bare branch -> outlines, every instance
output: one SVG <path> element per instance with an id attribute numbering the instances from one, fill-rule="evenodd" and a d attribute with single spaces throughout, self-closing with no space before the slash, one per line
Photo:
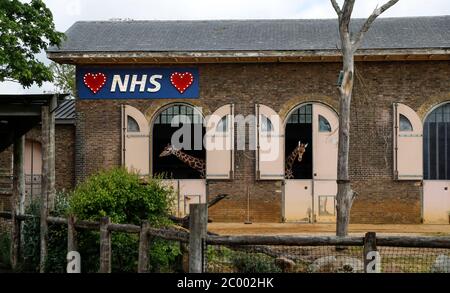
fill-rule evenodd
<path id="1" fill-rule="evenodd" d="M 330 0 L 332 5 L 338 16 L 339 17 L 341 17 L 342 13 L 341 8 L 340 10 L 339 4 L 335 1 L 337 0 Z"/>
<path id="2" fill-rule="evenodd" d="M 345 0 L 345 1 L 342 8 L 342 21 L 343 23 L 347 23 L 347 26 L 350 22 L 351 16 L 353 11 L 354 3 L 355 5 L 355 0 Z"/>
<path id="3" fill-rule="evenodd" d="M 377 18 L 380 15 L 385 11 L 397 3 L 400 0 L 391 0 L 379 8 L 377 7 L 370 16 L 365 22 L 359 32 L 356 36 L 353 42 L 353 51 L 356 51 L 360 46 L 362 42 L 363 38 L 365 34 L 370 28 L 372 24 Z"/>

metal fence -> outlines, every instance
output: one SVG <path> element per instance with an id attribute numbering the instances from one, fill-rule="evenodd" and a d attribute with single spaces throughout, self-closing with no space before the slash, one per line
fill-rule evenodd
<path id="1" fill-rule="evenodd" d="M 364 273 L 364 250 L 362 246 L 245 246 L 208 245 L 206 252 L 206 262 L 205 271 L 213 273 L 279 273 L 283 272 L 302 273 Z M 384 247 L 378 247 L 380 272 L 385 273 L 409 273 L 450 272 L 450 249 L 398 247 Z"/>
<path id="2" fill-rule="evenodd" d="M 155 228 L 144 221 L 141 226 L 129 224 L 115 224 L 105 217 L 98 222 L 86 221 L 78 221 L 72 217 L 67 218 L 49 217 L 45 219 L 30 215 L 14 215 L 10 213 L 0 212 L 0 218 L 13 219 L 11 227 L 17 227 L 11 230 L 12 247 L 11 264 L 17 263 L 19 254 L 21 221 L 35 219 L 37 225 L 48 224 L 43 231 L 47 233 L 59 227 L 65 227 L 63 232 L 67 237 L 67 251 L 75 251 L 77 246 L 77 231 L 87 230 L 94 231 L 98 236 L 100 247 L 94 252 L 98 255 L 99 272 L 107 273 L 111 271 L 114 252 L 112 241 L 112 234 L 123 233 L 130 233 L 135 235 L 138 242 L 137 265 L 137 272 L 182 272 L 241 273 L 280 273 L 284 272 L 301 273 L 361 273 L 366 272 L 403 273 L 441 272 L 450 274 L 450 237 L 430 237 L 378 236 L 371 231 L 360 237 L 274 235 L 222 236 L 207 232 L 207 204 L 191 204 L 190 209 L 188 230 L 179 227 Z M 155 265 L 151 263 L 160 255 L 164 255 L 166 251 L 159 251 L 155 254 L 151 253 L 155 241 L 164 241 L 166 249 L 177 252 L 177 257 L 165 264 Z M 41 269 L 47 254 L 47 246 L 44 250 L 40 250 Z"/>

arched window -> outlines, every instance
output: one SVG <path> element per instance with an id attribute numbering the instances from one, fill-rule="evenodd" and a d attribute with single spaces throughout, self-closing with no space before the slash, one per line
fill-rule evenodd
<path id="1" fill-rule="evenodd" d="M 289 117 L 287 123 L 290 124 L 311 124 L 312 122 L 312 104 L 308 104 L 303 106 L 302 106 L 292 112 Z"/>
<path id="2" fill-rule="evenodd" d="M 331 127 L 329 122 L 326 118 L 321 115 L 319 115 L 319 132 L 331 132 Z"/>
<path id="3" fill-rule="evenodd" d="M 174 105 L 162 111 L 155 119 L 154 124 L 171 124 L 174 117 L 178 116 L 180 122 L 184 123 L 188 123 L 197 124 L 202 123 L 203 119 L 202 115 L 199 112 L 195 111 L 193 107 L 188 105 Z"/>
<path id="4" fill-rule="evenodd" d="M 153 123 L 152 138 L 152 174 L 163 174 L 166 178 L 179 179 L 200 179 L 204 172 L 200 172 L 201 164 L 190 164 L 194 161 L 205 161 L 206 154 L 203 144 L 203 138 L 205 134 L 205 129 L 202 114 L 192 106 L 185 104 L 174 104 L 169 107 L 162 110 L 155 118 Z M 167 146 L 176 143 L 183 145 L 174 147 L 179 151 L 175 153 L 168 153 L 165 151 Z"/>
<path id="5" fill-rule="evenodd" d="M 399 114 L 399 125 L 400 129 L 398 129 L 402 132 L 412 132 L 413 130 L 413 128 L 411 123 L 407 117 L 401 114 Z"/>
<path id="6" fill-rule="evenodd" d="M 130 116 L 127 116 L 127 131 L 130 132 L 140 132 L 140 129 L 138 124 L 136 120 Z"/>
<path id="7" fill-rule="evenodd" d="M 423 144 L 424 179 L 429 180 L 450 180 L 450 103 L 447 103 L 433 110 L 427 117 L 424 124 L 424 146 Z"/>
<path id="8" fill-rule="evenodd" d="M 265 133 L 272 132 L 273 130 L 273 125 L 270 119 L 264 115 L 261 115 L 261 131 Z"/>

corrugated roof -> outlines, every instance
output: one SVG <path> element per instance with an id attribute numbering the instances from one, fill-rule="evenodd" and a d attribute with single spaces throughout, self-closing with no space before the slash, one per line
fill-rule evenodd
<path id="1" fill-rule="evenodd" d="M 55 119 L 58 120 L 64 120 L 68 121 L 76 119 L 75 118 L 75 101 L 74 99 L 70 99 L 62 102 L 58 107 L 55 112 Z"/>
<path id="2" fill-rule="evenodd" d="M 157 52 L 184 51 L 188 52 L 203 51 L 246 51 L 335 50 L 339 41 L 337 19 L 322 19 L 320 20 L 224 20 L 202 21 L 83 21 L 73 24 L 66 33 L 68 38 L 59 49 L 54 47 L 50 48 L 47 52 L 126 52 L 130 51 Z M 384 18 L 377 19 L 365 38 L 362 49 L 407 49 L 430 48 L 450 48 L 450 16 L 430 17 Z M 363 23 L 364 19 L 354 19 L 352 23 L 352 29 L 356 31 Z"/>

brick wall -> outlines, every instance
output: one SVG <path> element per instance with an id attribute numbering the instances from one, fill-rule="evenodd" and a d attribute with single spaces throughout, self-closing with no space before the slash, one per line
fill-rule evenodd
<path id="1" fill-rule="evenodd" d="M 7 173 L 9 173 L 11 168 L 12 160 L 12 147 L 10 147 L 8 148 L 2 152 L 0 152 L 0 174 Z"/>
<path id="2" fill-rule="evenodd" d="M 55 165 L 56 180 L 55 185 L 57 191 L 73 189 L 75 182 L 75 130 L 73 124 L 57 124 L 55 127 L 55 156 L 56 160 Z M 26 139 L 34 140 L 41 143 L 41 127 L 36 127 L 27 133 Z"/>
<path id="3" fill-rule="evenodd" d="M 430 62 L 369 62 L 356 64 L 357 76 L 353 102 L 350 168 L 353 187 L 359 194 L 352 210 L 352 222 L 369 223 L 420 223 L 420 182 L 397 182 L 392 180 L 392 102 L 405 103 L 422 114 L 432 105 L 445 100 L 450 100 L 450 63 L 435 61 Z M 235 114 L 254 114 L 254 103 L 264 103 L 283 115 L 300 103 L 310 101 L 324 102 L 337 109 L 338 99 L 335 85 L 341 65 L 337 63 L 269 63 L 265 64 L 216 64 L 200 65 L 200 100 L 183 100 L 204 107 L 205 112 L 210 112 L 225 104 L 235 103 Z M 120 165 L 120 104 L 125 103 L 136 107 L 148 116 L 161 106 L 175 100 L 145 100 L 76 101 L 77 113 L 77 181 L 99 170 Z M 224 192 L 230 194 L 229 198 L 210 209 L 210 218 L 216 221 L 234 221 L 243 222 L 247 217 L 247 185 L 250 193 L 250 220 L 257 222 L 277 222 L 281 220 L 281 182 L 273 181 L 255 182 L 255 163 L 253 151 L 236 151 L 235 179 L 231 181 L 208 181 L 209 198 Z"/>
<path id="4" fill-rule="evenodd" d="M 74 125 L 66 124 L 57 124 L 55 128 L 55 152 L 56 162 L 55 166 L 56 178 L 56 190 L 70 190 L 74 187 L 75 179 L 75 132 Z M 0 171 L 11 172 L 11 153 L 12 147 L 11 147 L 0 154 Z M 41 142 L 41 130 L 40 126 L 32 129 L 26 134 L 26 139 Z"/>

